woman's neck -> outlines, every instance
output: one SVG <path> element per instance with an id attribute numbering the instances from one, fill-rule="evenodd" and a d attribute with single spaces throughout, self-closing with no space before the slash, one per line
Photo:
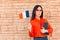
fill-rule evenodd
<path id="1" fill-rule="evenodd" d="M 35 17 L 39 20 L 40 20 L 40 17 Z"/>

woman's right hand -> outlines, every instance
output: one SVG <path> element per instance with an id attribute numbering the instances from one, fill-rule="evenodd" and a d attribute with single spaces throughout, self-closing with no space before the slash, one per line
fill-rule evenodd
<path id="1" fill-rule="evenodd" d="M 31 32 L 32 27 L 30 23 L 23 28 L 26 29 Z"/>
<path id="2" fill-rule="evenodd" d="M 32 28 L 31 24 L 29 23 L 28 29 L 31 33 Z"/>

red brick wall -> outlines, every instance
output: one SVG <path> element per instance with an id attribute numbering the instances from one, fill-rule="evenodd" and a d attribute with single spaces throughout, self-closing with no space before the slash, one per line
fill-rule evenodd
<path id="1" fill-rule="evenodd" d="M 51 25 L 54 31 L 53 34 L 53 36 L 48 38 L 50 39 L 48 40 L 60 40 L 60 31 L 59 33 L 60 27 L 60 13 L 59 15 L 60 11 L 60 0 L 0 0 L 0 40 L 31 40 L 31 39 L 28 35 L 28 30 L 23 28 L 25 27 L 23 26 L 27 26 L 29 22 L 29 21 L 28 17 L 27 19 L 19 19 L 19 14 L 20 12 L 26 10 L 27 8 L 30 12 L 31 15 L 32 10 L 34 6 L 34 5 L 38 4 L 42 5 L 44 12 L 44 18 L 47 18 Z"/>

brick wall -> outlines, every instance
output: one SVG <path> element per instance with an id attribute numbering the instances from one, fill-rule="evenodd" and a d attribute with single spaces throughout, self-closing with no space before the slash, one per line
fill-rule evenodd
<path id="1" fill-rule="evenodd" d="M 59 33 L 60 27 L 60 13 L 59 15 L 60 11 L 60 0 L 0 0 L 0 40 L 32 40 L 28 35 L 28 31 L 25 27 L 24 29 L 24 26 L 27 26 L 29 22 L 29 21 L 28 17 L 27 19 L 20 19 L 19 16 L 20 12 L 26 10 L 27 8 L 30 12 L 30 17 L 31 15 L 32 10 L 34 6 L 34 5 L 38 4 L 42 5 L 44 12 L 44 18 L 47 18 L 51 25 L 54 31 L 53 34 L 53 36 L 48 38 L 50 39 L 48 40 L 60 40 L 60 31 Z"/>

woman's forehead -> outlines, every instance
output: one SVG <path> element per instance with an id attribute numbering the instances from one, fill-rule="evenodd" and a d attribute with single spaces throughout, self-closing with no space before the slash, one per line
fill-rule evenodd
<path id="1" fill-rule="evenodd" d="M 41 10 L 41 7 L 36 8 L 39 10 Z"/>

